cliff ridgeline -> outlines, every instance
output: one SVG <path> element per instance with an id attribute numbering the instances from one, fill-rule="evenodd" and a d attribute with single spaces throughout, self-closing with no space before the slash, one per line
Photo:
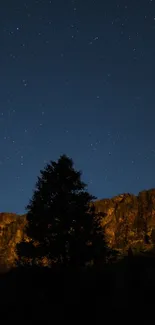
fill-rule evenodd
<path id="1" fill-rule="evenodd" d="M 126 254 L 130 246 L 132 248 L 133 252 L 148 251 L 153 249 L 155 244 L 155 189 L 141 191 L 137 196 L 130 194 L 125 194 L 119 195 L 111 199 L 96 200 L 94 203 L 96 211 L 102 214 L 102 224 L 105 234 L 105 238 L 109 247 L 117 250 L 122 254 Z M 15 261 L 18 257 L 16 251 L 16 244 L 24 240 L 28 241 L 25 230 L 26 224 L 26 215 L 17 215 L 13 213 L 0 213 L 0 269 L 4 270 L 15 266 Z"/>

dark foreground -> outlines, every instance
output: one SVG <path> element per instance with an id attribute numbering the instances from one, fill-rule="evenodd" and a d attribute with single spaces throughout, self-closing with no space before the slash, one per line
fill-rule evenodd
<path id="1" fill-rule="evenodd" d="M 15 320 L 25 325 L 28 321 L 46 321 L 50 322 L 67 321 L 71 320 L 74 324 L 77 322 L 89 322 L 93 321 L 103 323 L 111 321 L 119 322 L 122 321 L 127 323 L 129 322 L 154 320 L 155 298 L 155 258 L 148 259 L 136 258 L 131 261 L 127 259 L 116 264 L 107 267 L 102 270 L 85 270 L 81 271 L 65 270 L 61 271 L 42 268 L 18 268 L 11 271 L 6 274 L 1 275 L 0 280 L 1 310 L 0 319 L 5 321 L 9 320 L 12 324 Z"/>

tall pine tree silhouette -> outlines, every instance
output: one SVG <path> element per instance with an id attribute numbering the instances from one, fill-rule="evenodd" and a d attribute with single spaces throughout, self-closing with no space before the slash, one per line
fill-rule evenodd
<path id="1" fill-rule="evenodd" d="M 18 253 L 21 258 L 25 256 L 32 259 L 41 258 L 45 256 L 52 260 L 64 265 L 81 266 L 92 261 L 96 262 L 100 259 L 104 259 L 106 247 L 102 230 L 100 226 L 100 217 L 96 215 L 93 203 L 95 197 L 88 193 L 86 188 L 86 184 L 81 181 L 81 172 L 74 169 L 73 164 L 73 160 L 65 155 L 61 155 L 57 162 L 52 161 L 41 171 L 31 200 L 27 208 L 27 219 L 28 223 L 27 230 L 27 236 L 31 238 L 30 243 L 22 243 L 18 245 Z M 38 243 L 37 246 L 33 244 Z"/>

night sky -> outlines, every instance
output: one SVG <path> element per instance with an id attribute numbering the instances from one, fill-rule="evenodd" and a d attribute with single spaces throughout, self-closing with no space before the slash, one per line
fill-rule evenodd
<path id="1" fill-rule="evenodd" d="M 51 1 L 45 0 L 36 1 L 32 0 L 1 0 L 0 9 L 0 158 L 0 211 L 20 213 L 24 213 L 40 172 L 50 160 L 57 160 L 63 152 L 74 160 L 76 169 L 84 171 L 82 179 L 88 184 L 89 192 L 99 198 L 105 198 L 114 196 L 124 192 L 137 194 L 141 190 L 155 187 L 155 34 L 155 0 L 55 0 Z"/>

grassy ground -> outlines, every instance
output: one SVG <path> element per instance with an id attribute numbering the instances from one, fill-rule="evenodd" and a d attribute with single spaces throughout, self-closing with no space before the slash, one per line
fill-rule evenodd
<path id="1" fill-rule="evenodd" d="M 75 322 L 84 321 L 90 322 L 94 319 L 101 322 L 113 320 L 135 321 L 135 317 L 143 320 L 153 316 L 155 299 L 154 297 L 155 281 L 154 276 L 155 272 L 154 261 L 136 259 L 132 261 L 126 259 L 116 264 L 107 267 L 101 271 L 94 270 L 80 271 L 56 271 L 43 268 L 34 268 L 30 269 L 24 268 L 18 268 L 0 276 L 1 312 L 1 319 L 6 321 L 9 320 L 13 322 L 18 320 L 22 323 L 26 323 L 26 321 L 60 321 L 70 320 Z M 147 269 L 151 270 L 150 274 Z"/>

